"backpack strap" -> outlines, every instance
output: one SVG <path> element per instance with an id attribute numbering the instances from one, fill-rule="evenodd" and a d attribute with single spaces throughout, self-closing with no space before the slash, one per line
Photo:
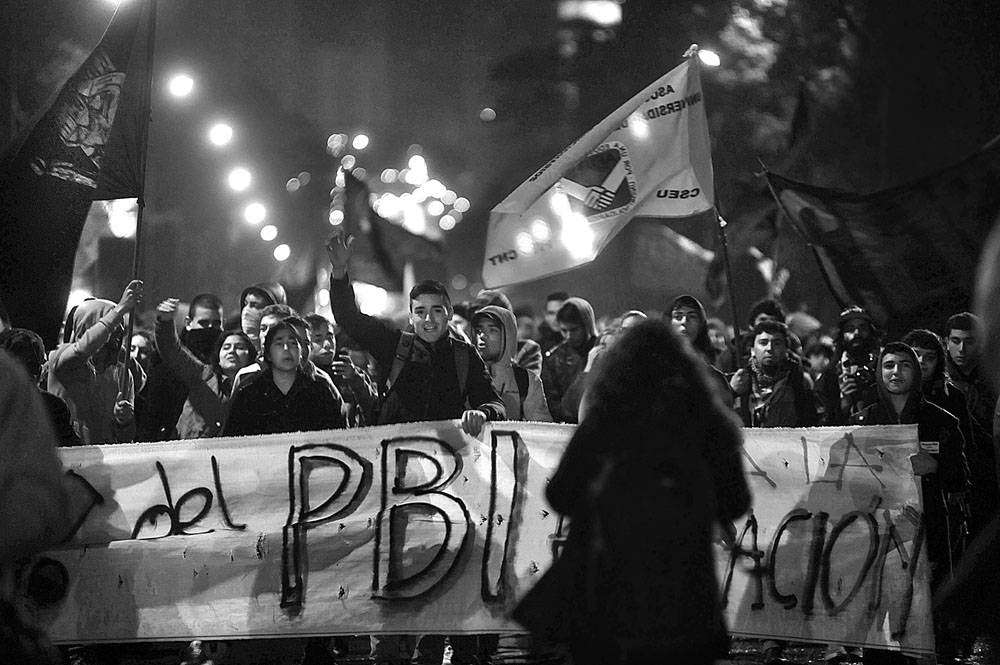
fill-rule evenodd
<path id="1" fill-rule="evenodd" d="M 455 364 L 460 394 L 463 400 L 467 403 L 466 389 L 470 365 L 470 355 L 471 347 L 468 347 L 464 344 L 460 344 L 456 343 L 452 340 Z"/>
<path id="2" fill-rule="evenodd" d="M 529 383 L 528 370 L 515 364 L 512 368 L 520 399 L 520 403 L 523 417 L 523 407 L 528 393 Z"/>
<path id="3" fill-rule="evenodd" d="M 385 389 L 385 394 L 388 394 L 392 386 L 399 377 L 406 362 L 412 354 L 415 337 L 415 333 L 411 331 L 402 331 L 397 346 L 389 373 L 386 380 Z"/>

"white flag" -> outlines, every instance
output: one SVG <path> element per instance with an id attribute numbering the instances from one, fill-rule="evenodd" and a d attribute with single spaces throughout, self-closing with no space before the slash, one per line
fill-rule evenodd
<path id="1" fill-rule="evenodd" d="M 714 187 L 710 143 L 696 55 L 691 57 L 630 100 L 533 174 L 491 211 L 483 269 L 483 282 L 490 288 L 533 280 L 591 262 L 634 216 L 676 218 L 705 212 L 714 206 Z"/>

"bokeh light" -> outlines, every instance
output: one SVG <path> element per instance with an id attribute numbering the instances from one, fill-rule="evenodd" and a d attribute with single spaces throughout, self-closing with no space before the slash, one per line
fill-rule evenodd
<path id="1" fill-rule="evenodd" d="M 192 92 L 194 85 L 194 80 L 189 76 L 185 74 L 179 74 L 174 76 L 169 80 L 168 87 L 168 91 L 172 96 L 180 98 L 186 97 Z"/>
<path id="2" fill-rule="evenodd" d="M 109 229 L 116 238 L 131 238 L 135 236 L 137 225 L 137 199 L 133 198 L 112 200 L 105 203 L 108 219 Z"/>
<path id="3" fill-rule="evenodd" d="M 286 190 L 291 193 L 297 192 L 300 189 L 301 185 L 300 181 L 295 177 L 289 179 L 286 183 Z"/>
<path id="4" fill-rule="evenodd" d="M 486 107 L 481 110 L 479 116 L 481 121 L 486 122 L 491 122 L 495 120 L 497 116 L 496 111 L 490 107 Z"/>
<path id="5" fill-rule="evenodd" d="M 439 223 L 439 227 L 443 230 L 448 231 L 454 229 L 456 225 L 456 221 L 454 217 L 450 215 L 445 215 L 440 218 Z"/>
<path id="6" fill-rule="evenodd" d="M 276 238 L 278 234 L 278 230 L 276 226 L 270 224 L 261 228 L 260 233 L 261 239 L 268 242 L 272 241 Z"/>
<path id="7" fill-rule="evenodd" d="M 289 245 L 285 244 L 280 244 L 274 248 L 273 253 L 275 260 L 282 262 L 286 260 L 290 257 L 291 251 Z"/>
<path id="8" fill-rule="evenodd" d="M 460 197 L 455 200 L 454 205 L 455 210 L 459 212 L 465 212 L 469 210 L 471 204 L 470 204 L 469 200 L 464 197 Z"/>
<path id="9" fill-rule="evenodd" d="M 432 200 L 426 205 L 428 213 L 434 216 L 440 215 L 444 212 L 445 208 L 444 204 L 438 200 Z"/>
<path id="10" fill-rule="evenodd" d="M 341 166 L 345 169 L 350 170 L 356 165 L 356 159 L 353 155 L 349 154 L 344 156 L 341 160 Z"/>
<path id="11" fill-rule="evenodd" d="M 258 202 L 252 202 L 244 208 L 243 216 L 246 222 L 252 225 L 258 225 L 263 222 L 266 217 L 267 212 L 265 206 Z"/>
<path id="12" fill-rule="evenodd" d="M 335 209 L 330 211 L 328 218 L 330 224 L 335 226 L 341 224 L 344 220 L 344 211 L 337 209 Z"/>
<path id="13" fill-rule="evenodd" d="M 703 49 L 698 51 L 698 56 L 701 62 L 707 66 L 712 67 L 717 67 L 721 65 L 721 60 L 718 54 L 711 50 Z"/>
<path id="14" fill-rule="evenodd" d="M 252 175 L 246 168 L 238 167 L 229 172 L 228 180 L 229 187 L 235 191 L 244 191 L 249 187 L 252 181 Z"/>
<path id="15" fill-rule="evenodd" d="M 210 129 L 208 135 L 209 141 L 216 146 L 223 146 L 229 144 L 233 137 L 233 130 L 231 126 L 225 123 L 220 122 L 213 125 Z"/>
<path id="16" fill-rule="evenodd" d="M 351 146 L 356 150 L 363 150 L 368 146 L 370 141 L 368 136 L 364 134 L 359 134 L 353 138 Z"/>

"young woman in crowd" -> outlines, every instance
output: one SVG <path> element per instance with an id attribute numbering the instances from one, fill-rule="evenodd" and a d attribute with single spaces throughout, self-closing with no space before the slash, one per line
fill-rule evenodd
<path id="1" fill-rule="evenodd" d="M 188 388 L 188 396 L 176 425 L 177 432 L 181 439 L 211 437 L 219 434 L 227 412 L 234 378 L 238 371 L 253 361 L 254 348 L 251 339 L 241 330 L 232 330 L 221 333 L 213 351 L 210 364 L 201 361 L 180 344 L 174 323 L 179 300 L 171 298 L 163 301 L 157 306 L 156 342 L 163 360 L 173 372 Z"/>
<path id="2" fill-rule="evenodd" d="M 264 370 L 242 385 L 231 401 L 230 411 L 222 433 L 228 436 L 320 430 L 345 427 L 341 409 L 341 401 L 329 384 L 307 373 L 301 363 L 303 350 L 308 344 L 290 323 L 281 321 L 267 330 L 261 345 L 261 364 Z"/>

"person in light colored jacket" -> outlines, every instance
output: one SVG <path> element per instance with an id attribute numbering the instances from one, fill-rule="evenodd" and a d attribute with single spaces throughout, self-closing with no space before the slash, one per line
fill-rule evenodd
<path id="1" fill-rule="evenodd" d="M 489 305 L 478 310 L 472 319 L 474 342 L 490 373 L 493 387 L 501 397 L 509 420 L 520 420 L 546 422 L 552 421 L 541 379 L 537 374 L 512 364 L 517 354 L 517 330 L 516 319 L 510 310 L 494 305 Z"/>

